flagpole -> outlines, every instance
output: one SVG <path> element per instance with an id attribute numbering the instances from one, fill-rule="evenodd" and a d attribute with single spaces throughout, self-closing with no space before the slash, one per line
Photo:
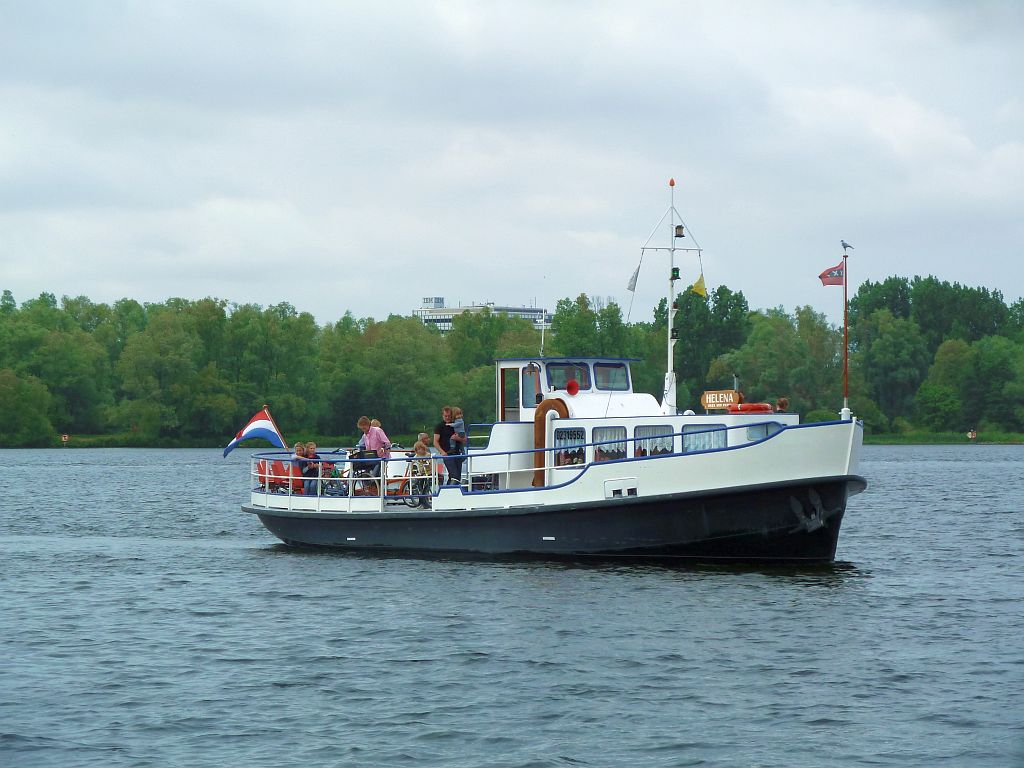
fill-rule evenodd
<path id="1" fill-rule="evenodd" d="M 842 241 L 843 249 L 843 276 L 844 298 L 844 352 L 843 365 L 844 387 L 844 401 L 842 413 L 842 418 L 848 421 L 851 417 L 849 406 L 849 393 L 848 370 L 849 349 L 848 334 L 848 284 L 847 247 L 845 241 Z"/>
<path id="2" fill-rule="evenodd" d="M 282 440 L 286 445 L 287 450 L 287 440 L 285 439 L 283 434 L 269 410 L 268 404 L 263 404 L 263 408 L 267 415 L 269 419 L 274 426 L 277 431 L 281 436 Z"/>
<path id="3" fill-rule="evenodd" d="M 670 216 L 669 240 L 670 268 L 667 299 L 667 348 L 666 375 L 674 371 L 674 363 L 672 331 L 674 324 L 674 317 L 676 313 L 673 309 L 674 287 L 673 271 L 674 265 L 675 243 L 673 235 L 674 216 Z M 674 212 L 674 178 L 669 180 L 670 196 L 670 212 Z M 669 381 L 666 377 L 666 387 Z"/>

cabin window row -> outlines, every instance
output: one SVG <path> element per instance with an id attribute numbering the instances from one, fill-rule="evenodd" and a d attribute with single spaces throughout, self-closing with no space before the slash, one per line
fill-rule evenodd
<path id="1" fill-rule="evenodd" d="M 634 430 L 633 439 L 629 442 L 626 427 L 595 427 L 592 432 L 593 462 L 609 461 L 631 457 L 643 457 L 670 454 L 676 450 L 676 434 L 671 425 L 638 425 Z M 586 463 L 586 429 L 577 427 L 554 429 L 555 467 Z M 681 434 L 681 449 L 683 453 L 723 448 L 727 446 L 727 432 L 724 424 L 684 425 Z"/>

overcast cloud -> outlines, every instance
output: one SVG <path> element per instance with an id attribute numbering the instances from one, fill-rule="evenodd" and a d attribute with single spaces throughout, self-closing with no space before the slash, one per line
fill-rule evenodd
<path id="1" fill-rule="evenodd" d="M 839 261 L 841 237 L 856 246 L 849 261 L 852 282 L 918 274 L 1000 289 L 1009 302 L 1020 298 L 1024 279 L 1019 243 L 1024 239 L 1024 4 L 1015 2 L 253 2 L 27 2 L 0 0 L 0 284 L 22 302 L 44 291 L 105 302 L 212 296 L 239 303 L 291 303 L 327 324 L 349 310 L 359 317 L 409 314 L 424 296 L 444 296 L 450 305 L 478 302 L 548 306 L 583 292 L 629 304 L 627 285 L 645 239 L 668 205 L 668 177 L 677 178 L 675 203 L 702 247 L 706 284 L 742 290 L 753 308 L 810 306 L 841 319 L 841 290 L 821 287 L 816 274 Z M 646 320 L 665 289 L 667 262 L 644 258 L 631 320 Z M 685 285 L 698 275 L 695 258 L 681 262 Z"/>

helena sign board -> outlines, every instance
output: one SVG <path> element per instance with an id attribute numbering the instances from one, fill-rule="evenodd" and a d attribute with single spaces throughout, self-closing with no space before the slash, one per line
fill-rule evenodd
<path id="1" fill-rule="evenodd" d="M 741 394 L 735 390 L 716 390 L 714 391 L 706 391 L 702 393 L 700 401 L 702 406 L 707 410 L 714 409 L 724 409 L 731 405 L 737 404 L 741 402 Z"/>

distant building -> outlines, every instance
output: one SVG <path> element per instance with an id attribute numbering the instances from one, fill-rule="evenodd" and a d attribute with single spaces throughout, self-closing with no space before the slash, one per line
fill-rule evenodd
<path id="1" fill-rule="evenodd" d="M 437 328 L 443 334 L 451 330 L 454 317 L 464 312 L 479 313 L 488 308 L 492 314 L 502 314 L 531 321 L 535 329 L 550 328 L 553 315 L 544 308 L 522 306 L 518 307 L 496 305 L 492 302 L 455 307 L 446 307 L 444 297 L 423 297 L 421 308 L 413 310 L 413 315 L 420 318 L 425 325 Z"/>

